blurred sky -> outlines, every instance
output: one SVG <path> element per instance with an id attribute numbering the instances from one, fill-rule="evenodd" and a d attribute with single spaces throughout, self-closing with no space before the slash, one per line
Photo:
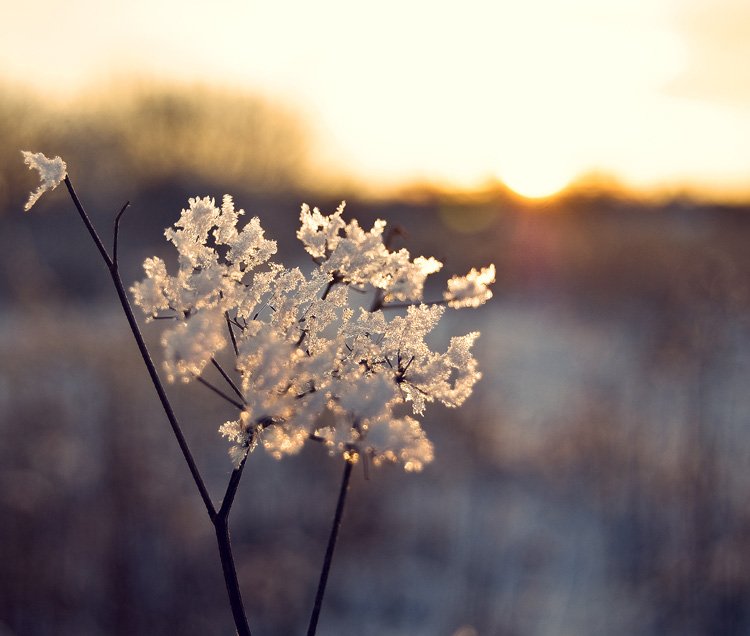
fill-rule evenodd
<path id="1" fill-rule="evenodd" d="M 284 99 L 311 124 L 321 165 L 333 166 L 384 184 L 420 179 L 467 187 L 498 178 L 523 194 L 548 194 L 583 175 L 600 175 L 639 188 L 684 186 L 707 193 L 750 195 L 750 0 L 465 0 L 295 1 L 215 0 L 211 3 L 188 0 L 84 0 L 19 2 L 0 0 L 3 18 L 0 33 L 0 76 L 58 95 L 71 94 L 83 86 L 135 73 L 154 77 L 225 84 Z"/>

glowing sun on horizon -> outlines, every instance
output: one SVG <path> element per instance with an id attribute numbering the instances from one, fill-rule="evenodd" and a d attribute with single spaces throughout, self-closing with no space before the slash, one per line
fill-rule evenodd
<path id="1" fill-rule="evenodd" d="M 504 184 L 514 192 L 526 198 L 535 199 L 551 197 L 565 189 L 573 181 L 569 174 L 554 170 L 546 170 L 539 166 L 516 171 L 507 169 L 500 172 L 499 177 Z"/>

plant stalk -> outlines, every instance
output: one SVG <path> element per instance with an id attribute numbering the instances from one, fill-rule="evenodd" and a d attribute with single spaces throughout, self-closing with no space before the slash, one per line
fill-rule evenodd
<path id="1" fill-rule="evenodd" d="M 345 459 L 345 465 L 340 489 L 336 508 L 317 590 L 313 609 L 308 629 L 307 636 L 315 636 L 319 617 L 326 588 L 329 573 L 340 527 L 351 475 L 353 465 L 352 461 Z"/>
<path id="2" fill-rule="evenodd" d="M 237 632 L 239 636 L 251 636 L 238 583 L 231 547 L 228 523 L 228 517 L 240 480 L 245 460 L 233 472 L 219 511 L 215 508 L 196 463 L 193 457 L 162 383 L 134 315 L 119 272 L 117 257 L 119 222 L 127 206 L 123 206 L 115 221 L 115 240 L 113 248 L 113 258 L 109 255 L 77 195 L 67 175 L 64 181 L 73 202 L 82 220 L 107 267 L 133 336 L 163 408 L 211 521 L 215 528 L 222 568 Z"/>
<path id="3" fill-rule="evenodd" d="M 226 492 L 219 510 L 212 519 L 216 534 L 222 568 L 231 608 L 238 636 L 251 636 L 246 616 L 232 551 L 228 521 L 229 514 L 239 485 L 247 456 L 247 454 L 238 467 L 233 471 L 228 484 Z"/>

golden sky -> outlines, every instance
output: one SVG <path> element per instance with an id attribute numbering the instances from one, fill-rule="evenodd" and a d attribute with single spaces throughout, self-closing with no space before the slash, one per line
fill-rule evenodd
<path id="1" fill-rule="evenodd" d="M 251 1 L 133 0 L 126 2 L 87 0 L 20 2 L 0 0 L 3 18 L 0 46 L 0 74 L 57 94 L 133 72 L 174 79 L 224 84 L 263 92 L 286 101 L 313 126 L 319 162 L 383 184 L 419 179 L 468 187 L 498 178 L 523 194 L 548 194 L 585 175 L 606 175 L 636 188 L 685 187 L 709 193 L 750 193 L 750 1 L 744 0 L 379 0 Z"/>

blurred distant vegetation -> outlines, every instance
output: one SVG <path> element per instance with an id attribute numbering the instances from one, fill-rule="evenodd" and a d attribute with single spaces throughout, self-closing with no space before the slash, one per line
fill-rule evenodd
<path id="1" fill-rule="evenodd" d="M 268 198 L 299 191 L 310 178 L 307 137 L 300 119 L 278 104 L 261 97 L 204 86 L 163 85 L 132 80 L 62 101 L 45 101 L 38 95 L 8 87 L 0 92 L 0 245 L 0 301 L 21 293 L 69 297 L 97 294 L 101 287 L 79 283 L 88 270 L 85 256 L 70 246 L 82 237 L 68 215 L 57 211 L 68 204 L 63 193 L 34 210 L 35 215 L 18 215 L 28 192 L 36 186 L 35 178 L 20 161 L 20 150 L 29 149 L 63 157 L 87 207 L 104 234 L 109 234 L 112 212 L 129 199 L 135 212 L 129 220 L 129 231 L 137 244 L 161 242 L 163 228 L 172 223 L 189 196 L 252 193 L 254 197 Z M 21 267 L 26 275 L 20 286 L 7 275 Z M 45 232 L 36 232 L 37 221 L 47 228 Z M 299 203 L 289 208 L 294 219 Z"/>
<path id="2" fill-rule="evenodd" d="M 431 254 L 445 262 L 444 277 L 478 264 L 497 263 L 499 293 L 528 293 L 540 287 L 571 290 L 593 302 L 638 304 L 659 299 L 663 275 L 704 266 L 704 257 L 731 264 L 725 274 L 739 279 L 750 273 L 741 231 L 748 211 L 744 206 L 703 203 L 679 196 L 656 201 L 612 191 L 580 189 L 543 202 L 523 199 L 497 182 L 475 192 L 445 192 L 437 186 L 414 186 L 373 196 L 374 189 L 360 190 L 340 175 L 325 174 L 316 166 L 305 125 L 290 109 L 258 96 L 202 85 L 189 86 L 128 80 L 60 102 L 46 102 L 37 95 L 9 88 L 0 94 L 0 262 L 0 303 L 37 290 L 71 299 L 99 295 L 105 288 L 89 280 L 88 253 L 70 247 L 83 236 L 70 217 L 66 196 L 58 192 L 42 199 L 31 215 L 20 214 L 24 200 L 37 181 L 20 160 L 20 148 L 62 156 L 91 216 L 107 236 L 114 212 L 128 199 L 133 204 L 124 225 L 126 277 L 138 278 L 143 257 L 165 248 L 161 231 L 172 224 L 190 196 L 233 194 L 238 206 L 261 218 L 268 235 L 279 242 L 283 260 L 305 258 L 293 237 L 302 201 L 330 212 L 344 198 L 353 214 L 367 224 L 380 216 L 409 236 L 403 241 L 414 253 Z M 20 287 L 9 274 L 24 262 L 27 278 Z"/>
<path id="3" fill-rule="evenodd" d="M 0 208 L 5 209 L 18 201 L 25 166 L 18 166 L 18 148 L 33 148 L 65 158 L 75 175 L 85 175 L 88 182 L 108 191 L 140 189 L 169 180 L 189 181 L 194 178 L 228 184 L 241 183 L 255 191 L 275 192 L 297 186 L 305 176 L 308 153 L 306 134 L 298 118 L 281 105 L 260 97 L 201 85 L 187 86 L 138 82 L 131 80 L 102 89 L 89 91 L 67 101 L 44 101 L 40 96 L 8 87 L 0 92 L 0 120 L 2 180 L 0 190 Z"/>
<path id="4" fill-rule="evenodd" d="M 484 378 L 462 412 L 446 411 L 426 424 L 438 450 L 436 462 L 418 477 L 385 470 L 355 484 L 356 496 L 342 530 L 342 552 L 337 558 L 325 633 L 393 634 L 483 634 L 750 635 L 750 528 L 750 434 L 746 428 L 750 406 L 750 208 L 679 197 L 654 201 L 606 191 L 579 191 L 542 202 L 524 201 L 498 184 L 468 194 L 421 186 L 377 198 L 317 173 L 304 127 L 293 114 L 264 99 L 205 87 L 179 88 L 133 83 L 61 104 L 48 104 L 28 93 L 0 92 L 0 437 L 0 634 L 51 634 L 218 633 L 227 622 L 224 593 L 209 531 L 116 309 L 113 293 L 64 191 L 47 194 L 28 216 L 20 211 L 36 180 L 21 162 L 21 148 L 64 156 L 79 193 L 108 243 L 111 218 L 127 198 L 134 203 L 123 225 L 123 279 L 139 279 L 144 256 L 170 256 L 162 234 L 191 196 L 229 193 L 279 241 L 283 262 L 305 261 L 294 235 L 302 200 L 331 212 L 342 198 L 364 226 L 379 217 L 404 230 L 395 246 L 445 261 L 444 277 L 492 262 L 497 265 L 496 299 L 484 309 L 461 317 L 455 331 L 482 330 L 478 354 Z M 249 477 L 240 492 L 234 534 L 243 582 L 262 633 L 293 633 L 304 620 L 309 601 L 305 594 L 316 564 L 307 559 L 322 540 L 337 478 L 325 456 L 312 449 L 281 464 L 254 455 L 248 469 L 269 485 L 261 488 Z M 215 488 L 230 469 L 215 425 L 225 414 L 196 389 L 172 388 Z M 156 343 L 159 331 L 150 324 L 147 335 Z"/>

